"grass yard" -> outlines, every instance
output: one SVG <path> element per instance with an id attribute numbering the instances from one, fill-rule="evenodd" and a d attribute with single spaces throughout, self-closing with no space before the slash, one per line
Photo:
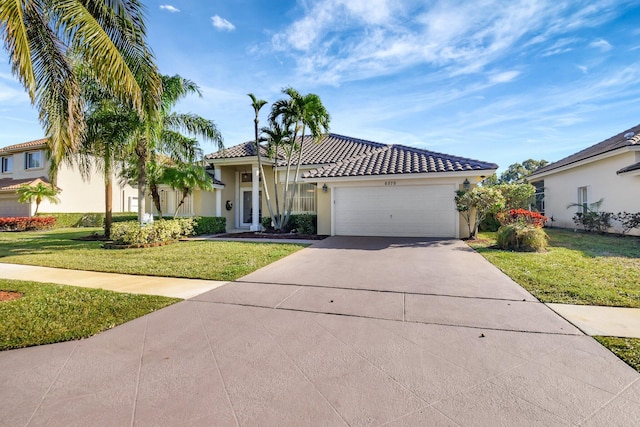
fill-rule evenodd
<path id="1" fill-rule="evenodd" d="M 545 253 L 536 253 L 514 252 L 491 248 L 495 243 L 495 233 L 479 233 L 479 241 L 468 243 L 475 249 L 514 280 L 543 302 L 611 306 L 640 308 L 640 239 L 635 237 L 624 237 L 579 233 L 558 229 L 546 229 L 550 239 L 549 251 Z"/>
<path id="2" fill-rule="evenodd" d="M 18 292 L 22 294 L 23 298 L 0 302 L 0 350 L 4 350 L 58 342 L 88 337 L 177 302 L 181 299 L 156 296 L 125 294 L 102 290 L 13 280 L 0 279 L 0 290 Z"/>
<path id="3" fill-rule="evenodd" d="M 627 307 L 640 308 L 640 238 L 579 233 L 560 229 L 546 229 L 550 239 L 549 251 L 545 253 L 535 253 L 513 252 L 492 248 L 495 243 L 495 233 L 480 233 L 478 241 L 468 243 L 492 263 L 543 302 Z M 611 337 L 593 337 L 631 366 L 640 372 L 640 339 Z"/>
<path id="4" fill-rule="evenodd" d="M 0 232 L 0 262 L 117 273 L 230 281 L 245 275 L 303 248 L 303 245 L 264 243 L 207 241 L 180 242 L 156 248 L 108 250 L 102 248 L 102 242 L 71 240 L 101 231 L 101 229 L 58 229 L 42 232 L 24 232 L 18 233 Z"/>

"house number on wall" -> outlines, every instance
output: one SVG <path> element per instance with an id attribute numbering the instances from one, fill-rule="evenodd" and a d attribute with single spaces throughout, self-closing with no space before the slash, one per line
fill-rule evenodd
<path id="1" fill-rule="evenodd" d="M 396 181 L 385 181 L 385 186 L 394 186 L 396 185 Z"/>

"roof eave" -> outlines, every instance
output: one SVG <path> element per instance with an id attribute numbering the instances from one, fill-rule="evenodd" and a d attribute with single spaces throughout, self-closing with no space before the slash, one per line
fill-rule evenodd
<path id="1" fill-rule="evenodd" d="M 640 146 L 624 146 L 586 158 L 575 161 L 565 165 L 539 172 L 535 172 L 529 175 L 527 178 L 529 180 L 541 178 L 552 174 L 566 171 L 576 167 L 583 166 L 598 161 L 631 151 L 640 151 Z"/>

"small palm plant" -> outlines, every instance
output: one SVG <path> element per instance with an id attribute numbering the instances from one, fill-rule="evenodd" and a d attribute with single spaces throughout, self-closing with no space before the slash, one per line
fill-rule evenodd
<path id="1" fill-rule="evenodd" d="M 17 189 L 16 191 L 19 196 L 19 203 L 31 203 L 35 201 L 36 205 L 36 209 L 33 216 L 36 216 L 38 211 L 39 206 L 43 199 L 55 204 L 59 203 L 59 199 L 56 197 L 58 190 L 51 185 L 40 182 L 36 185 L 24 184 Z"/>

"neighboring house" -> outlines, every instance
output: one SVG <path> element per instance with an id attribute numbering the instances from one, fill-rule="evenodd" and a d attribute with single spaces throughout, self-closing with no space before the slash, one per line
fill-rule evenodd
<path id="1" fill-rule="evenodd" d="M 494 164 L 400 145 L 388 145 L 329 133 L 318 143 L 306 142 L 300 165 L 301 171 L 293 212 L 317 213 L 318 234 L 335 235 L 443 237 L 463 237 L 466 228 L 454 204 L 455 191 L 469 185 L 474 185 L 485 177 L 493 174 L 498 166 Z M 216 189 L 207 202 L 210 212 L 227 217 L 227 228 L 260 229 L 260 217 L 269 215 L 259 179 L 257 158 L 253 142 L 246 142 L 206 156 L 206 160 L 214 167 L 214 176 L 224 187 Z M 273 189 L 274 169 L 279 183 L 285 183 L 283 159 L 274 163 L 266 158 L 266 149 L 261 146 L 268 189 Z"/>
<path id="2" fill-rule="evenodd" d="M 50 183 L 49 176 L 50 161 L 47 154 L 46 139 L 32 141 L 0 148 L 0 217 L 23 216 L 31 216 L 35 210 L 35 203 L 27 204 L 18 202 L 17 188 L 25 183 L 35 185 L 39 182 Z M 64 162 L 60 167 L 53 183 L 60 191 L 58 197 L 60 204 L 53 204 L 45 200 L 40 204 L 39 213 L 82 212 L 103 212 L 105 208 L 104 178 L 101 172 L 93 171 L 88 180 L 84 180 L 78 171 Z M 114 183 L 112 204 L 114 212 L 135 212 L 137 208 L 137 191 L 128 185 L 120 186 L 116 179 Z"/>
<path id="3" fill-rule="evenodd" d="M 544 214 L 553 220 L 553 226 L 576 228 L 572 218 L 578 212 L 584 212 L 589 205 L 602 199 L 600 210 L 615 213 L 623 211 L 632 212 L 640 212 L 640 142 L 640 124 L 574 154 L 544 167 L 531 174 L 527 179 L 544 193 Z M 635 229 L 632 234 L 640 234 L 640 230 Z M 567 207 L 571 204 L 577 204 L 581 206 Z"/>

